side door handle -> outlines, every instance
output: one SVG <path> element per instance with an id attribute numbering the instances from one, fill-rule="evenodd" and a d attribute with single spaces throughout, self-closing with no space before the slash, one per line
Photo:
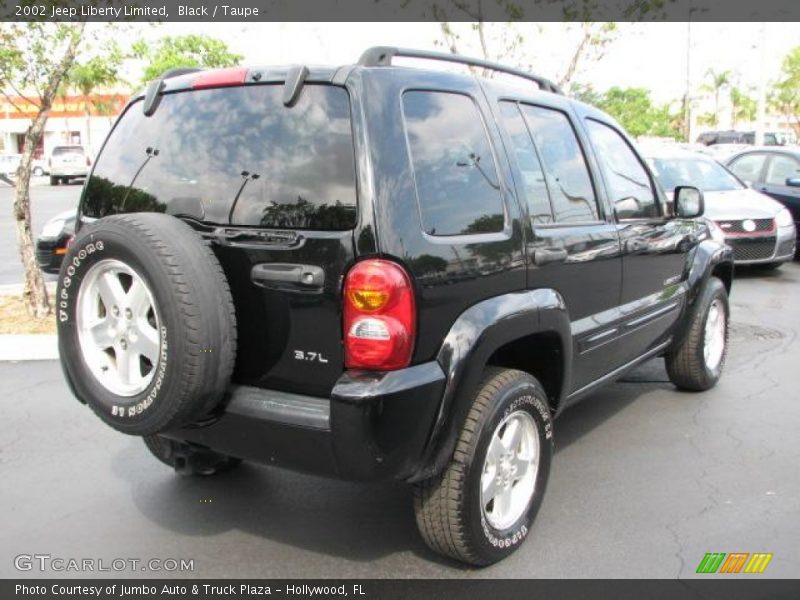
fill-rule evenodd
<path id="1" fill-rule="evenodd" d="M 536 249 L 534 252 L 534 261 L 536 265 L 540 266 L 551 263 L 564 262 L 568 256 L 567 250 L 563 249 Z"/>

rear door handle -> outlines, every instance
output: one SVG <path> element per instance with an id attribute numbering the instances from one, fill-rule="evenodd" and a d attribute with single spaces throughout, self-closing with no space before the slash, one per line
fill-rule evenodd
<path id="1" fill-rule="evenodd" d="M 324 284 L 325 274 L 323 269 L 317 266 L 300 264 L 272 263 L 260 263 L 253 266 L 251 270 L 251 279 L 255 284 L 266 288 L 292 292 L 306 292 L 317 293 L 321 292 Z"/>
<path id="2" fill-rule="evenodd" d="M 536 265 L 540 266 L 551 263 L 564 262 L 568 256 L 567 250 L 563 249 L 536 249 L 534 252 L 534 261 Z"/>

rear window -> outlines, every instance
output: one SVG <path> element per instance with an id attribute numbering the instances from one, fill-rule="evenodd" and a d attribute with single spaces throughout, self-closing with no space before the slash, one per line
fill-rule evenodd
<path id="1" fill-rule="evenodd" d="M 290 108 L 282 105 L 283 85 L 255 85 L 165 94 L 153 117 L 144 117 L 140 101 L 131 106 L 111 134 L 89 181 L 84 200 L 84 213 L 95 218 L 118 212 L 157 211 L 194 218 L 209 223 L 296 229 L 343 230 L 356 226 L 356 185 L 349 98 L 344 88 L 306 84 L 296 104 Z"/>
<path id="2" fill-rule="evenodd" d="M 86 153 L 82 147 L 61 147 L 56 147 L 53 149 L 52 156 L 55 157 L 70 155 L 83 155 Z"/>

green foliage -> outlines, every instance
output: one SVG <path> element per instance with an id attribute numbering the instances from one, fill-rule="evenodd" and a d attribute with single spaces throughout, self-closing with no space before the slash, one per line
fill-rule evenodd
<path id="1" fill-rule="evenodd" d="M 226 43 L 205 35 L 191 34 L 183 36 L 167 36 L 160 39 L 154 44 L 141 40 L 134 43 L 131 49 L 133 57 L 146 62 L 142 78 L 143 83 L 154 79 L 169 69 L 181 67 L 201 67 L 216 68 L 237 66 L 244 57 L 229 51 Z"/>
<path id="2" fill-rule="evenodd" d="M 123 56 L 117 45 L 113 42 L 102 56 L 96 56 L 83 63 L 76 63 L 68 74 L 68 83 L 84 97 L 91 95 L 98 87 L 109 87 L 115 85 L 119 80 L 118 72 Z"/>
<path id="3" fill-rule="evenodd" d="M 746 122 L 751 122 L 756 119 L 757 109 L 757 104 L 756 100 L 735 86 L 730 89 L 730 97 L 732 108 L 732 123 L 735 128 L 737 122 L 741 121 Z"/>
<path id="4" fill-rule="evenodd" d="M 773 109 L 781 113 L 791 120 L 796 133 L 800 136 L 800 45 L 788 53 L 783 62 L 780 80 L 774 85 L 770 103 Z"/>
<path id="5" fill-rule="evenodd" d="M 613 87 L 603 93 L 599 93 L 588 86 L 575 85 L 573 89 L 573 95 L 578 99 L 599 108 L 615 118 L 630 135 L 639 137 L 645 135 L 680 138 L 680 117 L 672 112 L 669 104 L 659 106 L 654 104 L 650 96 L 649 90 L 642 88 L 625 88 Z"/>

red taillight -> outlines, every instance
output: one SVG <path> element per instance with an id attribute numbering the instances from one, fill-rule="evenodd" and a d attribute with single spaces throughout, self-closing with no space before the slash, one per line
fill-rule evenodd
<path id="1" fill-rule="evenodd" d="M 408 366 L 414 346 L 416 330 L 416 313 L 413 289 L 407 272 L 397 264 L 386 260 L 371 259 L 357 263 L 347 274 L 344 286 L 344 327 L 345 367 L 354 369 L 391 370 Z"/>
<path id="2" fill-rule="evenodd" d="M 226 69 L 219 69 L 201 73 L 192 81 L 192 89 L 199 89 L 240 85 L 244 83 L 247 72 L 247 68 L 228 68 Z"/>

